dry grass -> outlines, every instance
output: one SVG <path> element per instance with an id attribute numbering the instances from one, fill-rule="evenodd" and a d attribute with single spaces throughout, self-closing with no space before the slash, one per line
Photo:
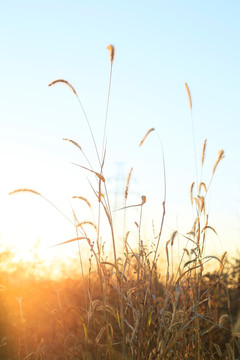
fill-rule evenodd
<path id="1" fill-rule="evenodd" d="M 129 189 L 130 182 L 132 174 L 133 168 L 132 166 L 127 176 L 125 189 L 124 193 L 124 197 L 126 201 L 127 200 Z"/>
<path id="2" fill-rule="evenodd" d="M 49 87 L 54 85 L 58 83 L 62 83 L 67 85 L 73 92 L 77 97 L 77 93 L 73 86 L 67 81 L 62 79 L 57 79 L 59 80 L 55 80 L 53 81 L 48 85 Z"/>
<path id="3" fill-rule="evenodd" d="M 201 166 L 203 166 L 205 158 L 206 149 L 207 139 L 205 139 L 203 143 L 202 149 L 201 160 Z"/>
<path id="4" fill-rule="evenodd" d="M 1 273 L 2 285 L 0 319 L 2 341 L 0 345 L 0 359 L 42 359 L 46 360 L 105 359 L 163 360 L 170 359 L 219 360 L 235 360 L 239 356 L 238 329 L 234 325 L 237 319 L 239 291 L 238 285 L 239 275 L 239 260 L 232 264 L 228 263 L 226 251 L 221 258 L 204 254 L 209 232 L 216 233 L 215 228 L 208 224 L 208 215 L 206 211 L 207 196 L 216 168 L 225 155 L 221 149 L 213 168 L 213 172 L 208 182 L 201 181 L 198 186 L 191 185 L 190 198 L 195 216 L 192 227 L 187 234 L 181 234 L 175 231 L 165 243 L 166 259 L 166 268 L 163 273 L 159 267 L 159 243 L 164 241 L 162 231 L 164 224 L 166 200 L 166 184 L 163 204 L 163 213 L 159 230 L 155 235 L 156 243 L 151 243 L 141 234 L 142 209 L 147 200 L 146 196 L 142 196 L 140 204 L 126 206 L 132 170 L 128 174 L 124 197 L 125 205 L 122 209 L 126 212 L 127 207 L 139 206 L 140 218 L 137 222 L 137 243 L 135 247 L 130 246 L 128 229 L 123 229 L 123 237 L 124 250 L 117 253 L 116 238 L 112 218 L 112 212 L 107 190 L 107 182 L 104 176 L 104 168 L 106 137 L 106 127 L 110 94 L 111 79 L 115 50 L 111 44 L 108 48 L 110 55 L 110 76 L 103 136 L 103 155 L 101 160 L 91 128 L 86 116 L 100 168 L 96 172 L 91 164 L 85 170 L 92 173 L 95 178 L 96 186 L 91 185 L 98 206 L 97 221 L 87 220 L 79 221 L 73 211 L 74 221 L 70 220 L 76 230 L 76 237 L 57 245 L 66 246 L 70 242 L 87 242 L 89 249 L 89 265 L 88 272 L 82 270 L 82 279 L 62 279 L 58 281 L 29 278 L 25 269 L 18 268 L 14 275 L 3 269 Z M 101 233 L 103 217 L 107 220 L 112 240 L 113 260 L 105 253 Z M 178 264 L 174 264 L 174 249 L 177 236 L 185 239 L 186 244 Z M 206 267 L 210 260 L 220 265 L 214 272 L 208 273 Z M 22 189 L 11 192 L 31 192 L 40 196 L 54 206 L 51 202 L 34 190 Z M 92 207 L 87 198 L 80 196 L 72 196 L 82 201 L 82 205 Z M 49 85 L 62 82 L 69 86 L 77 96 L 75 89 L 66 80 L 57 80 Z M 206 139 L 202 150 L 201 165 L 204 166 L 206 143 Z M 191 110 L 193 101 L 188 87 L 185 83 Z M 150 128 L 140 143 L 140 147 L 154 129 Z M 97 233 L 92 239 L 88 234 L 91 229 Z M 2 253 L 3 263 L 11 255 Z M 74 141 L 65 139 L 77 147 L 82 148 Z M 166 183 L 165 168 L 164 169 L 164 182 Z"/>
<path id="5" fill-rule="evenodd" d="M 150 128 L 144 136 L 140 143 L 139 142 L 139 147 L 141 147 L 146 140 L 150 133 L 155 130 L 154 128 Z"/>
<path id="6" fill-rule="evenodd" d="M 233 325 L 236 321 L 239 304 L 238 276 L 239 272 L 239 262 L 230 266 L 222 257 L 219 269 L 212 273 L 206 273 L 199 279 L 201 268 L 198 273 L 198 283 L 195 282 L 195 262 L 185 263 L 185 274 L 176 280 L 171 275 L 164 286 L 159 278 L 159 274 L 155 271 L 150 281 L 151 268 L 148 255 L 142 250 L 141 263 L 137 254 L 131 253 L 127 256 L 131 259 L 132 269 L 128 276 L 120 272 L 121 281 L 117 281 L 115 276 L 117 269 L 112 263 L 102 261 L 101 265 L 107 288 L 104 296 L 97 272 L 92 272 L 84 281 L 73 278 L 52 281 L 46 278 L 37 280 L 27 274 L 26 269 L 18 264 L 14 273 L 1 271 L 2 284 L 0 317 L 2 346 L 0 348 L 0 359 L 24 359 L 28 355 L 30 359 L 100 359 L 104 358 L 121 359 L 194 359 L 198 356 L 202 359 L 234 359 L 228 355 L 233 352 L 236 359 L 239 354 L 238 344 L 233 334 Z M 121 308 L 119 302 L 119 295 L 122 299 L 124 323 L 121 323 Z M 122 348 L 123 334 L 123 325 L 125 337 L 125 356 Z M 84 298 L 84 287 L 88 288 L 87 305 Z M 103 321 L 105 308 L 107 323 Z M 139 277 L 135 276 L 139 267 Z M 235 332 L 240 330 L 235 328 Z"/>
<path id="7" fill-rule="evenodd" d="M 213 174 L 214 174 L 219 163 L 224 157 L 224 152 L 223 150 L 219 150 L 218 158 L 217 159 L 213 167 Z"/>
<path id="8" fill-rule="evenodd" d="M 111 64 L 114 62 L 115 54 L 115 47 L 112 45 L 108 45 L 107 48 L 109 51 L 110 60 Z"/>
<path id="9" fill-rule="evenodd" d="M 192 102 L 191 93 L 189 87 L 187 83 L 185 83 L 185 87 L 187 92 L 189 102 L 189 106 L 192 111 Z"/>

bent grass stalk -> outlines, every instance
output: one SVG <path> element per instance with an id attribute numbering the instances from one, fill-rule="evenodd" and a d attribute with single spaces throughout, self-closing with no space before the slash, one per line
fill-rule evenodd
<path id="1" fill-rule="evenodd" d="M 48 86 L 50 86 L 54 85 L 58 83 L 62 83 L 67 85 L 73 92 L 77 98 L 78 101 L 83 113 L 89 129 L 95 149 L 100 166 L 101 164 L 101 163 L 98 150 L 95 139 L 90 123 L 84 108 L 76 91 L 74 87 L 67 81 L 62 79 L 58 79 L 51 82 Z"/>
<path id="2" fill-rule="evenodd" d="M 13 195 L 19 193 L 27 192 L 28 193 L 32 193 L 43 198 L 46 201 L 52 206 L 63 216 L 73 225 L 75 226 L 74 222 L 68 217 L 57 207 L 48 199 L 44 196 L 42 195 L 38 192 L 32 189 L 23 188 L 21 189 L 17 189 L 9 193 L 9 195 Z"/>

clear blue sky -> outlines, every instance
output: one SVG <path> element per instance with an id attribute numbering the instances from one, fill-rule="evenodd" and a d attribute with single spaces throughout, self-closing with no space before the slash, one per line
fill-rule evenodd
<path id="1" fill-rule="evenodd" d="M 189 203 L 189 185 L 194 180 L 195 170 L 190 113 L 184 83 L 188 83 L 192 94 L 193 112 L 197 151 L 200 160 L 201 146 L 204 139 L 208 139 L 206 162 L 203 177 L 207 183 L 219 149 L 224 149 L 226 156 L 217 170 L 210 198 L 210 211 L 211 223 L 218 231 L 222 250 L 233 250 L 237 248 L 240 238 L 240 173 L 239 166 L 240 144 L 239 140 L 240 128 L 240 84 L 239 77 L 240 51 L 239 47 L 240 29 L 240 5 L 238 1 L 89 1 L 9 1 L 1 4 L 0 23 L 1 64 L 0 107 L 1 219 L 0 234 L 2 238 L 11 237 L 12 242 L 28 237 L 30 242 L 38 236 L 52 244 L 74 236 L 69 228 L 63 230 L 65 220 L 48 211 L 48 204 L 42 205 L 23 196 L 9 199 L 7 193 L 15 188 L 28 187 L 38 190 L 70 214 L 70 197 L 77 194 L 82 195 L 87 190 L 83 172 L 72 167 L 71 162 L 85 163 L 77 150 L 61 140 L 64 136 L 79 142 L 95 165 L 97 164 L 88 130 L 76 99 L 69 89 L 60 84 L 52 88 L 47 86 L 50 81 L 60 78 L 68 80 L 76 89 L 89 117 L 99 146 L 101 145 L 110 65 L 106 47 L 110 42 L 116 46 L 116 59 L 114 64 L 108 128 L 108 149 L 106 165 L 106 175 L 111 178 L 117 175 L 117 163 L 123 162 L 123 177 L 134 165 L 134 181 L 132 185 L 132 202 L 145 193 L 156 214 L 157 205 L 160 217 L 163 196 L 162 167 L 160 147 L 154 132 L 141 150 L 137 145 L 148 128 L 155 127 L 160 134 L 165 152 L 167 176 L 167 207 L 166 232 L 164 241 L 168 239 L 167 230 L 172 231 L 177 225 L 182 231 L 189 230 L 188 215 L 191 211 Z M 219 250 L 219 240 L 215 240 L 214 249 Z M 110 183 L 110 190 L 114 191 L 115 185 Z"/>

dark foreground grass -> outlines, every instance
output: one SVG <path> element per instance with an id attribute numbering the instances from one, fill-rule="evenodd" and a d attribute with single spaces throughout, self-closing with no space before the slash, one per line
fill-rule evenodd
<path id="1" fill-rule="evenodd" d="M 97 273 L 92 273 L 90 281 L 86 278 L 84 283 L 78 279 L 49 280 L 45 278 L 36 279 L 20 266 L 12 273 L 1 271 L 0 316 L 0 336 L 1 340 L 0 359 L 47 359 L 51 360 L 74 359 L 221 359 L 238 359 L 239 349 L 237 338 L 233 332 L 237 332 L 236 325 L 238 313 L 240 294 L 238 279 L 239 269 L 239 261 L 234 265 L 226 264 L 226 268 L 221 273 L 217 271 L 202 275 L 199 291 L 199 301 L 195 303 L 196 293 L 196 281 L 189 276 L 181 285 L 174 283 L 172 278 L 164 285 L 156 275 L 152 276 L 151 285 L 149 281 L 149 268 L 146 262 L 139 274 L 139 278 L 133 275 L 128 277 L 127 283 L 122 282 L 120 287 L 117 281 L 115 272 L 111 269 L 104 268 L 106 283 L 106 291 L 103 296 Z M 84 296 L 84 285 L 88 289 L 87 305 Z M 121 311 L 123 311 L 124 330 L 121 321 Z M 120 295 L 123 300 L 123 310 L 119 301 Z"/>

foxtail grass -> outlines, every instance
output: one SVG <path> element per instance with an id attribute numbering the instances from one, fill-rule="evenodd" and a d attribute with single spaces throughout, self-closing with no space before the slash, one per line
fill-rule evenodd
<path id="1" fill-rule="evenodd" d="M 185 235 L 176 229 L 164 242 L 163 233 L 167 202 L 167 185 L 164 152 L 162 142 L 157 130 L 151 126 L 138 144 L 143 152 L 146 141 L 150 141 L 149 135 L 158 137 L 162 157 L 163 177 L 163 191 L 162 210 L 159 229 L 154 232 L 154 241 L 144 238 L 142 228 L 146 205 L 148 198 L 143 194 L 137 203 L 131 204 L 129 200 L 130 186 L 133 170 L 133 165 L 127 175 L 123 198 L 124 206 L 115 212 L 124 210 L 124 220 L 130 208 L 138 208 L 140 217 L 135 221 L 135 234 L 127 228 L 125 219 L 122 234 L 123 252 L 119 251 L 114 226 L 104 167 L 106 158 L 107 130 L 112 80 L 112 70 L 115 59 L 115 47 L 109 44 L 110 70 L 105 116 L 103 126 L 102 148 L 100 153 L 87 116 L 75 89 L 68 81 L 60 79 L 52 82 L 49 86 L 61 83 L 69 87 L 77 98 L 84 114 L 91 136 L 98 161 L 98 168 L 93 166 L 79 144 L 74 140 L 63 138 L 82 152 L 88 165 L 74 164 L 94 177 L 94 185 L 89 181 L 90 187 L 98 204 L 97 219 L 78 219 L 77 213 L 73 207 L 73 221 L 67 218 L 75 228 L 77 234 L 73 237 L 54 246 L 66 246 L 70 243 L 77 242 L 84 288 L 84 302 L 65 311 L 77 313 L 78 327 L 76 331 L 66 331 L 64 306 L 60 301 L 58 310 L 52 313 L 61 327 L 62 340 L 64 344 L 64 358 L 71 360 L 76 358 L 87 359 L 127 359 L 168 360 L 186 359 L 203 360 L 232 359 L 240 352 L 232 330 L 230 306 L 223 311 L 218 305 L 221 298 L 227 298 L 226 303 L 230 299 L 228 289 L 225 283 L 227 276 L 225 269 L 227 265 L 226 252 L 221 256 L 206 255 L 205 250 L 209 232 L 217 236 L 217 231 L 209 222 L 209 215 L 207 209 L 207 195 L 217 168 L 224 157 L 224 151 L 220 150 L 208 182 L 198 178 L 196 147 L 192 111 L 192 97 L 187 83 L 185 83 L 191 115 L 193 142 L 195 156 L 196 176 L 190 187 L 190 198 L 194 219 L 190 229 Z M 105 253 L 102 226 L 103 216 L 107 221 L 111 235 L 112 257 Z M 87 243 L 89 251 L 89 262 L 88 275 L 83 272 L 81 242 Z M 178 264 L 174 264 L 175 259 L 174 254 L 177 237 L 184 241 L 183 250 Z M 93 211 L 92 202 L 80 194 L 72 196 L 80 205 Z M 206 267 L 210 261 L 218 264 L 218 269 L 213 279 L 207 277 Z M 47 199 L 35 190 L 27 189 L 19 189 L 10 193 L 28 192 L 40 196 L 46 200 L 65 216 L 62 211 L 57 208 Z M 161 252 L 160 241 L 166 256 L 166 267 L 164 271 L 160 268 L 159 259 Z M 202 147 L 200 164 L 202 169 L 206 159 L 206 138 Z M 222 344 L 216 337 L 222 332 L 227 343 Z M 129 239 L 132 235 L 136 237 L 134 245 Z M 75 344 L 70 346 L 70 339 Z"/>

